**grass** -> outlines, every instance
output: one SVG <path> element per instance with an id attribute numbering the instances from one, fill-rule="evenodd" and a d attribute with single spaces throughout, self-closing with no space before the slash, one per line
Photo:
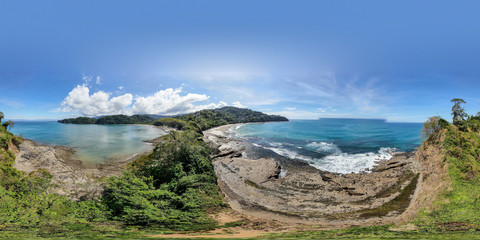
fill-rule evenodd
<path id="1" fill-rule="evenodd" d="M 316 231 L 304 231 L 284 233 L 273 234 L 268 237 L 271 239 L 480 239 L 480 231 L 477 231 L 448 233 L 428 232 L 420 230 L 406 231 L 393 231 L 391 225 L 386 225 L 382 226 L 358 227 L 343 229 Z"/>
<path id="2" fill-rule="evenodd" d="M 480 178 L 478 175 L 480 167 L 480 133 L 473 131 L 460 131 L 454 126 L 450 126 L 441 133 L 445 135 L 443 146 L 445 157 L 445 162 L 448 163 L 448 169 L 449 175 L 452 181 L 451 188 L 439 195 L 431 208 L 421 211 L 416 222 L 419 227 L 437 229 L 443 231 L 462 231 L 470 229 L 480 231 Z"/>

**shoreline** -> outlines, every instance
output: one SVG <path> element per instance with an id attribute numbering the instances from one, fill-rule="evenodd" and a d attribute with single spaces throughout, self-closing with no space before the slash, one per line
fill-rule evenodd
<path id="1" fill-rule="evenodd" d="M 231 135 L 230 128 L 243 124 L 232 124 L 222 126 L 204 131 L 204 141 L 218 151 L 212 156 L 219 185 L 227 201 L 233 210 L 254 219 L 270 220 L 274 219 L 285 224 L 294 224 L 321 225 L 335 227 L 350 225 L 372 225 L 396 223 L 411 213 L 407 210 L 417 192 L 417 183 L 419 179 L 419 168 L 414 158 L 415 152 L 397 153 L 389 160 L 383 160 L 377 161 L 369 174 L 365 172 L 341 174 L 320 170 L 307 163 L 282 157 L 274 158 L 250 158 L 248 151 L 252 149 L 253 144 Z M 387 212 L 382 211 L 382 206 L 404 195 L 407 199 L 398 203 Z"/>
<path id="2" fill-rule="evenodd" d="M 28 139 L 24 139 L 17 152 L 14 167 L 28 173 L 42 168 L 48 170 L 53 176 L 52 183 L 59 186 L 55 190 L 58 194 L 65 195 L 74 200 L 87 199 L 95 198 L 101 193 L 102 185 L 98 180 L 107 177 L 115 176 L 121 174 L 124 168 L 131 162 L 135 161 L 140 155 L 147 154 L 156 146 L 154 141 L 162 137 L 163 135 L 153 139 L 141 141 L 148 144 L 147 150 L 118 157 L 109 157 L 104 163 L 86 162 L 75 157 L 76 149 L 67 146 L 48 144 Z M 156 128 L 155 126 L 148 125 L 148 126 Z"/>
<path id="3" fill-rule="evenodd" d="M 373 165 L 369 168 L 362 169 L 357 171 L 348 172 L 344 173 L 331 171 L 314 166 L 314 164 L 305 160 L 291 158 L 280 154 L 275 151 L 264 146 L 252 143 L 242 137 L 235 134 L 232 130 L 232 128 L 237 128 L 249 124 L 265 124 L 271 122 L 255 122 L 253 123 L 246 123 L 230 124 L 217 127 L 205 131 L 210 135 L 225 136 L 221 138 L 234 140 L 242 143 L 246 151 L 246 158 L 251 158 L 250 156 L 256 158 L 274 158 L 280 161 L 285 165 L 299 167 L 306 169 L 311 167 L 321 172 L 327 172 L 341 175 L 342 174 L 349 174 L 353 173 L 357 174 L 362 173 L 367 173 L 371 172 L 371 169 L 385 161 L 390 160 L 395 155 L 407 154 L 411 155 L 415 154 L 416 150 L 415 148 L 410 151 L 390 151 L 391 147 L 381 147 L 379 151 L 386 148 L 385 152 L 392 156 L 389 158 L 382 157 L 379 152 L 357 153 L 353 154 L 355 155 L 378 156 L 373 161 Z M 259 154 L 254 154 L 257 152 L 262 152 Z M 220 144 L 212 144 L 215 145 L 222 145 Z M 307 165 L 310 167 L 303 167 Z M 264 152 L 270 152 L 267 154 Z M 256 156 L 260 154 L 260 157 Z"/>

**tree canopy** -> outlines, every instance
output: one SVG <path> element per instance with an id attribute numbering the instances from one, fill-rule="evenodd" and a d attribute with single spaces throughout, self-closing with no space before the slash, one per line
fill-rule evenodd
<path id="1" fill-rule="evenodd" d="M 455 98 L 450 101 L 454 103 L 454 104 L 452 107 L 453 123 L 456 124 L 457 124 L 464 121 L 467 116 L 468 118 L 468 114 L 466 114 L 464 109 L 463 104 L 467 104 L 465 103 L 467 102 L 462 99 L 458 98 Z"/>
<path id="2" fill-rule="evenodd" d="M 149 124 L 155 121 L 155 118 L 151 117 L 147 115 L 134 115 L 130 116 L 124 115 L 112 115 L 108 116 L 104 116 L 97 119 L 93 118 L 86 117 L 70 118 L 57 121 L 60 123 L 73 124 L 104 124 L 102 125 L 111 124 L 113 125 L 118 124 Z"/>

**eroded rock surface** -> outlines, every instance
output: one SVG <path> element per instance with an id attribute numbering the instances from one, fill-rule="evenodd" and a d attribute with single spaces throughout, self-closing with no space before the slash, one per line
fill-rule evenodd
<path id="1" fill-rule="evenodd" d="M 339 174 L 321 171 L 306 164 L 280 158 L 270 158 L 248 159 L 240 156 L 248 155 L 249 144 L 230 137 L 227 131 L 231 126 L 225 126 L 206 131 L 204 140 L 219 151 L 213 156 L 215 169 L 218 177 L 219 185 L 227 200 L 234 210 L 259 215 L 257 216 L 272 214 L 283 217 L 312 221 L 325 220 L 330 222 L 379 218 L 386 218 L 401 215 L 409 205 L 411 197 L 414 193 L 419 174 L 414 166 L 414 157 L 413 153 L 396 154 L 392 159 L 379 161 L 377 165 L 368 173 Z"/>

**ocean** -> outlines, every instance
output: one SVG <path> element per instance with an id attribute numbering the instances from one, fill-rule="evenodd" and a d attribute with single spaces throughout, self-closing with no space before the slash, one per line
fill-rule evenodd
<path id="1" fill-rule="evenodd" d="M 293 120 L 289 122 L 277 122 L 258 124 L 247 124 L 239 126 L 230 130 L 235 136 L 251 143 L 260 148 L 269 150 L 276 154 L 292 159 L 304 161 L 319 169 L 339 173 L 359 172 L 373 167 L 376 161 L 390 158 L 394 152 L 412 151 L 421 144 L 422 140 L 419 135 L 423 124 L 419 123 L 392 123 L 382 120 L 360 119 L 321 119 L 319 120 Z M 61 145 L 73 148 L 76 152 L 74 157 L 88 164 L 103 163 L 119 158 L 128 157 L 151 149 L 151 144 L 143 142 L 158 137 L 165 133 L 159 129 L 152 126 L 136 125 L 81 125 L 42 121 L 17 121 L 12 131 L 16 134 L 43 144 L 54 145 Z"/>
<path id="2" fill-rule="evenodd" d="M 360 172 L 372 168 L 378 160 L 391 159 L 393 152 L 407 152 L 415 150 L 421 143 L 420 131 L 423 125 L 422 123 L 394 123 L 383 120 L 369 119 L 320 119 L 318 120 L 293 120 L 289 122 L 276 122 L 260 124 L 246 124 L 230 129 L 232 134 L 251 143 L 260 148 L 268 149 L 279 155 L 292 159 L 304 161 L 317 168 L 323 170 L 340 173 Z"/>
<path id="3" fill-rule="evenodd" d="M 56 122 L 42 121 L 16 121 L 16 125 L 12 128 L 12 132 L 25 138 L 41 143 L 49 145 L 62 145 L 72 148 L 76 151 L 74 158 L 80 160 L 86 164 L 104 163 L 117 158 L 130 157 L 142 152 L 147 151 L 151 148 L 151 144 L 142 141 L 156 138 L 165 133 L 159 129 L 152 126 L 136 125 L 91 125 L 61 124 Z"/>

